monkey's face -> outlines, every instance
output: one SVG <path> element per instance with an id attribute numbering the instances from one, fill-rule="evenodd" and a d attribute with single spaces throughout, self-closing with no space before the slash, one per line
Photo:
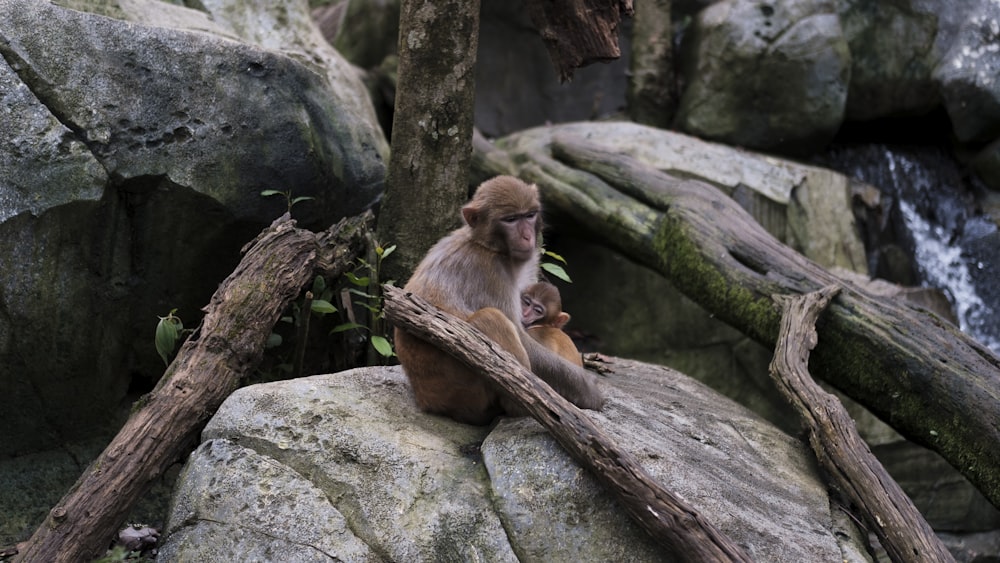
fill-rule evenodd
<path id="1" fill-rule="evenodd" d="M 527 261 L 534 257 L 537 252 L 536 241 L 537 226 L 539 219 L 539 211 L 535 209 L 520 213 L 502 215 L 497 223 L 499 236 L 504 240 L 508 255 L 516 261 L 521 262 Z"/>
<path id="2" fill-rule="evenodd" d="M 526 294 L 522 294 L 521 300 L 522 312 L 522 323 L 526 328 L 538 322 L 544 318 L 546 313 L 546 307 L 539 301 Z"/>

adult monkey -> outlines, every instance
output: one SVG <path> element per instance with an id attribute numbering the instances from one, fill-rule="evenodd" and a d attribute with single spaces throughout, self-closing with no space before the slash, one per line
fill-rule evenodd
<path id="1" fill-rule="evenodd" d="M 583 367 L 582 357 L 572 340 L 562 329 L 570 319 L 570 315 L 562 310 L 561 297 L 558 288 L 549 282 L 539 282 L 529 286 L 523 290 L 521 295 L 522 323 L 530 336 L 544 346 L 574 364 Z"/>
<path id="2" fill-rule="evenodd" d="M 404 290 L 422 297 L 442 310 L 465 320 L 482 331 L 565 398 L 582 408 L 599 409 L 604 400 L 594 375 L 568 362 L 527 336 L 521 322 L 521 289 L 535 282 L 538 274 L 539 236 L 542 227 L 541 208 L 537 187 L 510 176 L 498 176 L 481 184 L 470 202 L 461 209 L 465 224 L 437 242 L 417 267 Z M 458 421 L 474 424 L 487 424 L 500 414 L 520 414 L 519 409 L 492 384 L 446 353 L 397 327 L 395 331 L 396 352 L 413 389 L 418 407 L 425 411 L 446 415 Z"/>

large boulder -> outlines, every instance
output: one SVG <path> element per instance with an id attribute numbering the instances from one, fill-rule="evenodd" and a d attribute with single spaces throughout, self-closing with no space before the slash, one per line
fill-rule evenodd
<path id="1" fill-rule="evenodd" d="M 1000 82 L 996 78 L 996 70 L 1000 64 L 1000 52 L 997 48 L 997 38 L 1000 33 L 1000 5 L 990 0 L 975 0 L 961 3 L 959 8 L 963 23 L 934 72 L 934 78 L 939 82 L 945 107 L 950 117 L 955 135 L 962 142 L 979 142 L 993 140 L 1000 136 Z"/>
<path id="2" fill-rule="evenodd" d="M 237 553 L 247 557 L 281 554 L 286 560 L 427 561 L 483 560 L 488 561 L 675 561 L 629 520 L 615 500 L 532 419 L 504 419 L 493 429 L 469 426 L 418 412 L 400 368 L 369 368 L 243 388 L 229 398 L 203 432 L 203 441 L 180 476 L 159 561 L 211 561 Z M 604 411 L 587 413 L 664 486 L 672 490 L 760 561 L 868 561 L 850 521 L 834 507 L 805 446 L 694 381 L 670 369 L 615 359 L 605 384 L 609 398 Z"/>
<path id="3" fill-rule="evenodd" d="M 888 2 L 838 2 L 842 29 L 850 49 L 851 61 L 850 83 L 847 99 L 846 118 L 852 120 L 865 120 L 890 116 L 917 115 L 925 113 L 940 104 L 940 95 L 931 74 L 942 55 L 945 42 L 950 34 L 940 32 L 942 19 L 937 9 L 949 9 L 943 6 L 939 7 L 927 2 L 909 0 Z"/>
<path id="4" fill-rule="evenodd" d="M 157 319 L 174 308 L 192 325 L 218 283 L 238 261 L 240 247 L 287 208 L 284 198 L 262 198 L 261 190 L 274 189 L 316 198 L 296 205 L 294 213 L 303 225 L 320 227 L 372 204 L 382 189 L 387 147 L 357 73 L 324 41 L 311 22 L 306 2 L 202 2 L 204 12 L 153 0 L 48 3 L 25 0 L 0 0 L 0 130 L 0 236 L 4 241 L 0 253 L 0 385 L 9 400 L 0 437 L 4 456 L 53 447 L 90 434 L 95 427 L 115 419 L 113 413 L 129 388 L 142 392 L 164 369 L 151 340 Z"/>
<path id="5" fill-rule="evenodd" d="M 833 1 L 785 0 L 763 3 L 747 0 L 724 0 L 708 7 L 698 14 L 686 36 L 682 53 L 682 72 L 686 85 L 681 97 L 676 123 L 681 130 L 696 136 L 760 150 L 802 154 L 821 148 L 833 138 L 844 118 L 850 74 L 851 56 Z"/>

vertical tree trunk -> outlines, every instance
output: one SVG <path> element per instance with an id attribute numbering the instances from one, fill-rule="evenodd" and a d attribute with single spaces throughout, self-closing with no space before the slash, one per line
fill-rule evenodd
<path id="1" fill-rule="evenodd" d="M 403 0 L 400 8 L 399 67 L 386 194 L 378 218 L 378 237 L 382 245 L 399 244 L 392 260 L 388 261 L 383 279 L 405 280 L 432 244 L 458 224 L 458 209 L 467 199 L 473 121 L 474 69 L 478 44 L 480 0 Z"/>
<path id="2" fill-rule="evenodd" d="M 675 116 L 678 101 L 674 83 L 671 19 L 671 0 L 641 0 L 636 3 L 632 34 L 629 84 L 626 92 L 629 116 L 634 122 L 667 129 Z"/>

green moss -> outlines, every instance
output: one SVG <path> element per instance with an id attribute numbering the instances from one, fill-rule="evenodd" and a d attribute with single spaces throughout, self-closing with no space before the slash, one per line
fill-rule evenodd
<path id="1" fill-rule="evenodd" d="M 656 268 L 669 279 L 687 296 L 724 321 L 762 343 L 772 344 L 776 341 L 780 315 L 769 294 L 763 295 L 737 280 L 725 275 L 725 269 L 709 260 L 704 249 L 694 242 L 685 229 L 683 222 L 668 217 L 654 234 L 651 242 L 656 258 Z"/>

